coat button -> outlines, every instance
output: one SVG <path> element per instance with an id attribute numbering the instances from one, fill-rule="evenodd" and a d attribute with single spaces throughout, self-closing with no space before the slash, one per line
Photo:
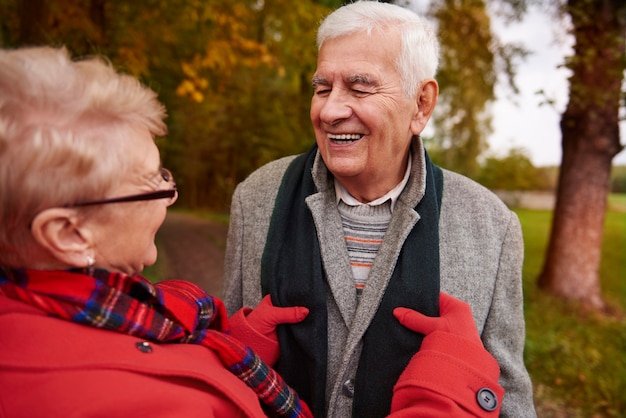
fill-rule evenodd
<path id="1" fill-rule="evenodd" d="M 143 353 L 150 353 L 154 350 L 153 349 L 150 343 L 146 341 L 135 342 L 135 347 Z"/>
<path id="2" fill-rule="evenodd" d="M 481 388 L 477 393 L 477 400 L 481 408 L 487 411 L 494 411 L 498 405 L 498 401 L 497 397 L 494 392 L 490 389 L 486 388 Z"/>
<path id="3" fill-rule="evenodd" d="M 345 396 L 352 398 L 354 397 L 354 389 L 355 391 L 354 383 L 352 379 L 348 379 L 350 380 L 346 380 L 343 384 L 342 391 Z"/>

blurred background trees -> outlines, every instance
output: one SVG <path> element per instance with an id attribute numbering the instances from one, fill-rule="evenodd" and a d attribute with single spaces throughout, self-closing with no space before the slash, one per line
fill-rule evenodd
<path id="1" fill-rule="evenodd" d="M 7 47 L 41 44 L 67 46 L 73 55 L 104 54 L 117 67 L 140 78 L 158 92 L 169 111 L 169 134 L 159 142 L 164 162 L 175 174 L 181 191 L 179 206 L 226 211 L 235 185 L 261 164 L 281 156 L 301 152 L 314 142 L 308 111 L 311 94 L 310 80 L 316 61 L 315 32 L 320 19 L 338 2 L 304 0 L 296 2 L 285 0 L 262 1 L 242 0 L 147 0 L 139 2 L 120 0 L 0 0 L 0 45 Z"/>
<path id="2" fill-rule="evenodd" d="M 496 41 L 492 32 L 487 7 L 484 1 L 435 0 L 431 2 L 430 12 L 439 26 L 438 34 L 441 44 L 441 60 L 437 78 L 440 88 L 440 97 L 433 117 L 434 129 L 432 152 L 434 160 L 444 167 L 453 167 L 462 174 L 472 177 L 479 173 L 479 158 L 487 148 L 486 140 L 491 131 L 491 115 L 488 110 L 488 104 L 495 101 L 495 88 L 499 73 L 495 64 L 497 58 Z"/>
<path id="3" fill-rule="evenodd" d="M 578 0 L 543 2 L 539 0 L 419 0 L 427 4 L 426 12 L 437 25 L 442 47 L 441 65 L 437 77 L 441 91 L 431 133 L 423 136 L 433 160 L 442 166 L 467 175 L 494 189 L 517 190 L 554 190 L 559 181 L 554 233 L 540 285 L 565 298 L 581 299 L 599 293 L 597 271 L 602 224 L 608 191 L 624 188 L 624 171 L 611 177 L 611 160 L 621 150 L 617 115 L 623 103 L 624 44 L 626 2 L 614 0 Z M 0 46 L 7 47 L 41 44 L 66 46 L 75 56 L 98 54 L 106 55 L 115 66 L 142 79 L 156 91 L 169 110 L 169 135 L 158 140 L 164 162 L 175 174 L 180 191 L 179 207 L 227 212 L 233 188 L 258 166 L 282 156 L 302 152 L 315 142 L 309 119 L 310 81 L 316 62 L 315 32 L 321 18 L 344 2 L 335 0 L 167 0 L 0 0 Z M 574 74 L 570 80 L 571 99 L 562 121 L 564 163 L 561 171 L 534 167 L 523 149 L 517 148 L 503 156 L 490 154 L 486 141 L 491 129 L 490 107 L 495 99 L 495 86 L 501 77 L 515 94 L 515 60 L 528 53 L 518 45 L 502 44 L 492 32 L 490 13 L 496 12 L 508 19 L 520 19 L 530 2 L 550 5 L 569 16 L 576 42 L 575 55 L 567 64 Z M 569 294 L 565 289 L 583 289 L 569 282 L 581 271 L 586 271 L 585 280 L 592 282 L 591 290 Z M 567 260 L 570 253 L 579 261 L 582 253 L 592 254 L 582 269 Z M 571 252 L 573 241 L 585 244 Z M 414 3 L 410 0 L 397 0 L 400 5 Z M 553 270 L 560 265 L 565 271 Z"/>
<path id="4" fill-rule="evenodd" d="M 0 0 L 0 46 L 7 47 L 42 44 L 64 45 L 76 56 L 102 54 L 109 58 L 115 66 L 140 78 L 158 92 L 169 111 L 169 135 L 159 140 L 164 162 L 176 175 L 181 192 L 178 206 L 226 212 L 235 186 L 257 167 L 275 158 L 303 151 L 313 144 L 314 138 L 309 119 L 310 81 L 316 62 L 315 33 L 321 18 L 344 2 L 335 0 L 305 0 L 294 2 L 287 0 L 146 0 L 139 2 L 120 0 Z M 510 58 L 521 51 L 500 46 L 488 30 L 489 17 L 483 1 L 465 2 L 438 0 L 431 5 L 432 16 L 442 22 L 442 26 L 463 28 L 459 31 L 440 31 L 444 52 L 439 78 L 442 90 L 439 111 L 435 118 L 435 135 L 426 139 L 431 154 L 439 164 L 476 178 L 490 176 L 480 173 L 487 148 L 486 139 L 490 129 L 488 106 L 493 99 L 497 74 L 511 69 Z M 540 176 L 525 179 L 537 188 L 546 187 Z M 502 157 L 510 163 L 522 161 L 518 158 Z M 496 157 L 488 158 L 491 171 Z M 516 183 L 497 187 L 514 188 Z M 529 175 L 533 170 L 520 166 Z"/>

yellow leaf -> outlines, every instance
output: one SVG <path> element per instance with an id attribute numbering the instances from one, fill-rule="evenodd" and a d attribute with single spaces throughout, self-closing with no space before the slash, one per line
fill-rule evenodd
<path id="1" fill-rule="evenodd" d="M 192 94 L 192 100 L 196 101 L 195 102 L 199 103 L 203 102 L 204 98 L 204 95 L 200 92 L 198 91 L 194 91 Z"/>

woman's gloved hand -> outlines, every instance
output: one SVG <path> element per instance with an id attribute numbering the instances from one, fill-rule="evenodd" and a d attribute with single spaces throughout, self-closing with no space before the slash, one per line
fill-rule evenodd
<path id="1" fill-rule="evenodd" d="M 279 354 L 279 347 L 276 326 L 283 324 L 292 324 L 300 322 L 307 316 L 309 311 L 307 308 L 299 306 L 293 307 L 276 307 L 272 304 L 270 296 L 266 295 L 261 301 L 257 307 L 253 309 L 245 307 L 236 312 L 230 319 L 231 335 L 238 339 L 250 347 L 268 364 L 273 365 L 277 361 Z"/>
<path id="2" fill-rule="evenodd" d="M 259 305 L 246 315 L 249 325 L 261 334 L 269 338 L 277 341 L 276 326 L 282 324 L 291 324 L 301 322 L 307 316 L 309 311 L 307 308 L 298 306 L 294 307 L 274 307 L 271 301 L 270 295 L 266 295 L 259 304 Z"/>
<path id="3" fill-rule="evenodd" d="M 497 361 L 484 347 L 475 325 L 470 306 L 466 303 L 444 293 L 440 293 L 440 317 L 429 317 L 413 310 L 402 307 L 394 309 L 393 314 L 402 325 L 411 330 L 425 335 L 420 349 L 411 359 L 395 384 L 389 418 L 406 418 L 418 416 L 424 418 L 437 418 L 443 416 L 466 417 L 498 417 L 505 390 L 498 383 L 500 371 Z"/>
<path id="4" fill-rule="evenodd" d="M 464 337 L 482 346 L 481 340 L 474 322 L 470 306 L 466 303 L 442 292 L 440 294 L 440 317 L 429 317 L 411 309 L 401 307 L 394 309 L 393 313 L 402 325 L 411 330 L 417 332 L 427 335 L 435 331 L 442 331 Z"/>

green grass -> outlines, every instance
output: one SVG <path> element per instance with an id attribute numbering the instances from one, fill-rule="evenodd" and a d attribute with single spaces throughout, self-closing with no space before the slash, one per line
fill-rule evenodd
<path id="1" fill-rule="evenodd" d="M 623 315 L 626 310 L 626 285 L 625 281 L 626 253 L 625 247 L 626 233 L 626 213 L 611 211 L 607 213 L 600 271 L 603 296 L 615 314 L 607 315 L 586 312 L 578 306 L 566 303 L 539 291 L 535 284 L 542 267 L 550 230 L 552 212 L 546 211 L 516 210 L 523 227 L 525 242 L 525 261 L 523 271 L 527 333 L 525 359 L 535 387 L 535 400 L 541 417 L 622 417 L 626 408 L 626 320 Z"/>
<path id="2" fill-rule="evenodd" d="M 626 193 L 616 194 L 614 193 L 609 195 L 609 196 L 608 202 L 609 210 L 613 210 L 617 211 L 626 212 Z"/>

